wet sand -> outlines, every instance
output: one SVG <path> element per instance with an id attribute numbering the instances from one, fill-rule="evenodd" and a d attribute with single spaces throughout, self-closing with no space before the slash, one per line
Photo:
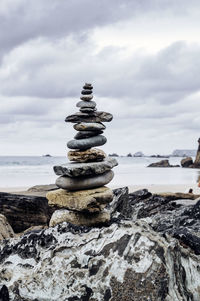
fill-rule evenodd
<path id="1" fill-rule="evenodd" d="M 142 189 L 147 189 L 151 192 L 153 193 L 166 192 L 177 192 L 188 193 L 190 188 L 194 189 L 193 190 L 193 193 L 198 194 L 200 194 L 200 187 L 197 186 L 197 184 L 175 184 L 171 185 L 150 184 L 146 184 L 144 185 L 134 185 L 128 186 L 129 188 L 129 192 L 131 192 Z M 30 187 L 0 187 L 0 192 L 6 192 L 10 193 L 23 192 L 27 191 Z M 123 185 L 116 186 L 108 185 L 111 189 L 123 187 L 121 186 Z"/>

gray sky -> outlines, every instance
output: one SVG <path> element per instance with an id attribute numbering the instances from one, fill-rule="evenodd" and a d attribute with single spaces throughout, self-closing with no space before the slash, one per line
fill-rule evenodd
<path id="1" fill-rule="evenodd" d="M 67 153 L 66 142 L 74 137 L 75 132 L 70 123 L 64 123 L 65 117 L 76 112 L 76 104 L 79 100 L 81 88 L 84 82 L 92 82 L 94 86 L 94 96 L 98 109 L 112 113 L 114 117 L 113 121 L 107 124 L 105 135 L 109 141 L 103 148 L 107 153 L 114 152 L 125 154 L 142 150 L 146 154 L 161 153 L 167 154 L 178 148 L 193 149 L 197 148 L 197 140 L 200 134 L 200 1 L 189 0 L 89 0 L 1 0 L 0 6 L 0 136 L 1 142 L 0 155 L 41 155 L 47 153 L 54 155 L 63 155 Z"/>

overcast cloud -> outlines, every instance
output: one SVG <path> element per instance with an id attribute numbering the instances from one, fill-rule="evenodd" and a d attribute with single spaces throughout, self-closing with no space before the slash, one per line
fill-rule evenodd
<path id="1" fill-rule="evenodd" d="M 104 148 L 108 152 L 117 152 L 121 154 L 133 153 L 140 150 L 147 154 L 158 153 L 170 153 L 177 148 L 193 149 L 197 147 L 197 141 L 200 135 L 199 129 L 200 121 L 199 109 L 200 85 L 200 1 L 172 0 L 142 0 L 138 1 L 128 0 L 100 0 L 29 0 L 3 0 L 0 4 L 0 130 L 1 143 L 0 155 L 40 155 L 48 152 L 54 155 L 66 155 L 66 142 L 75 135 L 72 124 L 65 124 L 64 120 L 66 116 L 75 112 L 83 82 L 92 82 L 94 86 L 94 97 L 99 109 L 111 112 L 114 116 L 113 121 L 108 124 L 105 132 L 108 142 Z"/>

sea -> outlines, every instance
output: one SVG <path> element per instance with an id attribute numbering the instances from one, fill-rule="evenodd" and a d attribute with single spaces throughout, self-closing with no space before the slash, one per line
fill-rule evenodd
<path id="1" fill-rule="evenodd" d="M 162 160 L 160 158 L 144 157 L 116 157 L 119 165 L 114 168 L 115 176 L 111 183 L 109 185 L 110 187 L 123 186 L 157 184 L 196 184 L 200 176 L 200 169 L 171 168 L 146 168 L 151 163 Z M 0 156 L 0 187 L 30 187 L 36 185 L 50 184 L 54 183 L 57 177 L 54 173 L 53 168 L 54 165 L 66 164 L 68 161 L 66 157 L 61 157 L 57 156 L 53 157 L 37 156 Z M 163 159 L 169 159 L 170 164 L 180 164 L 182 157 L 162 158 Z"/>

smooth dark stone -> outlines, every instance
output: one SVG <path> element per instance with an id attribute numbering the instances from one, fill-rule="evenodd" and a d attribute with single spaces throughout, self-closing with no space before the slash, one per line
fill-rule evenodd
<path id="1" fill-rule="evenodd" d="M 103 133 L 103 131 L 99 130 L 101 131 L 81 131 L 77 133 L 74 137 L 74 139 L 82 139 L 91 137 L 99 135 Z"/>
<path id="2" fill-rule="evenodd" d="M 104 124 L 100 123 L 85 123 L 84 122 L 76 124 L 73 126 L 75 130 L 80 131 L 95 131 L 104 130 L 106 128 Z"/>
<path id="3" fill-rule="evenodd" d="M 91 94 L 89 95 L 81 95 L 80 99 L 84 101 L 91 101 L 93 99 L 93 95 Z"/>
<path id="4" fill-rule="evenodd" d="M 92 90 L 86 89 L 88 90 L 82 90 L 81 93 L 83 95 L 87 95 L 92 94 Z"/>
<path id="5" fill-rule="evenodd" d="M 76 140 L 72 140 L 67 143 L 68 148 L 73 149 L 85 150 L 90 148 L 92 147 L 104 145 L 107 141 L 106 137 L 102 135 L 97 135 L 99 136 L 96 136 L 88 138 Z"/>
<path id="6" fill-rule="evenodd" d="M 83 89 L 88 90 L 92 90 L 93 88 L 94 87 L 90 84 L 89 86 L 89 84 L 85 84 L 83 87 Z"/>
<path id="7" fill-rule="evenodd" d="M 76 105 L 76 107 L 85 108 L 95 108 L 96 107 L 96 103 L 93 101 L 79 101 Z"/>
<path id="8" fill-rule="evenodd" d="M 113 179 L 114 175 L 113 171 L 110 170 L 102 174 L 96 176 L 92 176 L 86 177 L 87 176 L 73 178 L 66 176 L 62 176 L 56 179 L 56 185 L 60 188 L 73 191 L 85 189 L 95 188 L 103 186 L 107 184 Z"/>
<path id="9" fill-rule="evenodd" d="M 90 123 L 97 122 L 109 122 L 113 119 L 113 115 L 109 113 L 100 111 L 97 111 L 90 115 L 86 113 L 78 112 L 72 115 L 67 116 L 65 120 L 67 122 L 77 123 L 78 122 L 86 122 Z"/>
<path id="10" fill-rule="evenodd" d="M 105 173 L 105 172 L 110 170 L 114 167 L 118 165 L 118 163 L 116 159 L 107 157 L 102 161 L 98 162 L 78 163 L 70 163 L 58 166 L 54 166 L 53 168 L 56 175 L 61 176 L 77 177 L 88 176 L 96 175 Z"/>
<path id="11" fill-rule="evenodd" d="M 85 107 L 87 108 L 81 108 L 80 111 L 84 113 L 92 113 L 96 111 L 95 107 L 93 110 L 93 108 L 89 108 Z"/>

